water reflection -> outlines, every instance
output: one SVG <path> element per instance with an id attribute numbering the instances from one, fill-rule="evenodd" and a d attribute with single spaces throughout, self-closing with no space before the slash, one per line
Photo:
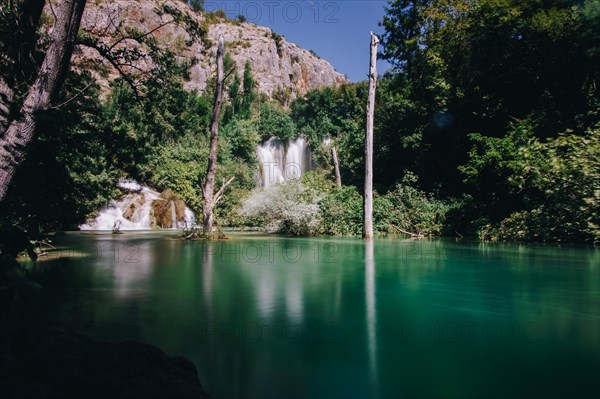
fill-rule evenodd
<path id="1" fill-rule="evenodd" d="M 285 289 L 286 305 L 288 319 L 292 322 L 301 324 L 303 316 L 303 299 L 302 276 L 294 275 L 290 275 L 283 289 Z"/>
<path id="2" fill-rule="evenodd" d="M 155 263 L 154 250 L 148 241 L 126 241 L 114 238 L 102 245 L 102 256 L 97 258 L 96 262 L 100 264 L 102 269 L 109 273 L 113 281 L 112 288 L 112 295 L 116 300 L 129 298 L 138 296 L 142 296 L 146 293 L 148 280 L 152 275 Z M 106 262 L 107 258 L 113 262 Z"/>
<path id="3" fill-rule="evenodd" d="M 376 302 L 375 269 L 374 244 L 373 239 L 365 241 L 365 292 L 366 314 L 367 338 L 368 347 L 369 369 L 372 393 L 374 397 L 378 397 L 378 382 L 377 359 L 377 336 L 376 331 L 377 325 Z"/>
<path id="4" fill-rule="evenodd" d="M 567 396 L 575 386 L 585 397 L 600 370 L 600 316 L 598 306 L 600 287 L 600 250 L 458 243 L 443 240 L 410 242 L 380 239 L 368 242 L 350 239 L 297 239 L 249 236 L 221 242 L 183 242 L 172 238 L 124 235 L 120 237 L 80 237 L 83 246 L 100 245 L 102 256 L 41 264 L 34 271 L 46 295 L 34 317 L 50 319 L 98 340 L 138 340 L 156 344 L 168 353 L 191 357 L 206 388 L 215 397 L 435 397 L 507 397 L 546 393 Z M 256 246 L 268 239 L 278 250 L 259 258 L 232 255 L 236 243 L 250 242 Z M 123 263 L 127 248 L 122 248 L 120 263 L 115 263 L 114 242 L 137 244 L 137 263 Z M 303 255 L 296 264 L 287 260 L 281 250 L 293 242 Z M 337 246 L 336 262 L 328 262 L 326 250 L 316 259 L 314 247 L 322 248 L 333 243 Z M 503 329 L 500 341 L 484 334 L 487 325 Z M 472 325 L 456 338 L 456 331 L 444 327 Z M 286 251 L 288 259 L 296 252 Z"/>
<path id="5" fill-rule="evenodd" d="M 202 267 L 202 282 L 204 298 L 206 304 L 209 310 L 209 312 L 212 307 L 212 297 L 213 275 L 213 265 L 214 247 L 215 243 L 207 242 L 204 246 Z"/>
<path id="6" fill-rule="evenodd" d="M 266 322 L 270 321 L 272 317 L 276 302 L 276 291 L 278 288 L 275 282 L 274 277 L 272 272 L 263 270 L 259 270 L 256 285 L 256 301 L 258 310 L 260 313 L 261 319 Z"/>

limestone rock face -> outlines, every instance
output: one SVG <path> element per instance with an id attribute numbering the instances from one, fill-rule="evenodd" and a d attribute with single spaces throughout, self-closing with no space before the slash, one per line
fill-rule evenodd
<path id="1" fill-rule="evenodd" d="M 142 32 L 152 32 L 158 42 L 165 45 L 183 60 L 189 61 L 193 64 L 189 70 L 190 80 L 185 83 L 186 88 L 202 91 L 206 88 L 208 81 L 215 71 L 215 54 L 218 37 L 223 36 L 227 52 L 231 55 L 241 77 L 247 60 L 249 62 L 260 92 L 272 96 L 278 92 L 283 93 L 291 100 L 311 90 L 326 86 L 335 86 L 347 81 L 346 76 L 338 72 L 326 61 L 280 36 L 274 33 L 268 28 L 249 23 L 243 23 L 218 18 L 195 11 L 181 1 L 173 0 L 94 0 L 87 3 L 81 26 L 84 31 L 102 38 L 105 43 L 111 43 L 112 37 L 132 29 Z M 104 87 L 108 87 L 108 82 L 118 75 L 116 70 L 99 56 L 95 50 L 81 46 L 75 54 L 75 61 L 101 65 L 106 69 L 106 73 L 98 75 Z M 165 5 L 182 13 L 200 24 L 207 32 L 203 40 L 190 41 L 191 37 L 183 27 L 175 23 L 168 23 L 173 19 L 170 14 L 161 11 Z M 125 40 L 118 45 L 119 49 L 138 45 L 134 40 Z M 152 62 L 148 59 L 138 61 L 136 67 L 145 68 Z"/>

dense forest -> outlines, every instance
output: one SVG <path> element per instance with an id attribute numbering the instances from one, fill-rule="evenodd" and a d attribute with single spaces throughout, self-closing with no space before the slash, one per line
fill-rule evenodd
<path id="1" fill-rule="evenodd" d="M 419 236 L 474 236 L 484 240 L 508 240 L 594 243 L 600 239 L 600 130 L 598 85 L 600 76 L 600 0 L 392 0 L 380 22 L 383 32 L 380 56 L 394 67 L 379 80 L 375 112 L 374 209 L 375 229 L 379 234 L 404 232 Z M 154 64 L 135 82 L 126 73 L 111 82 L 108 93 L 95 81 L 92 65 L 72 65 L 52 107 L 37 115 L 36 134 L 0 208 L 2 226 L 17 226 L 35 237 L 56 229 L 72 229 L 95 215 L 99 208 L 119 194 L 116 183 L 122 176 L 176 194 L 200 216 L 202 195 L 200 182 L 206 170 L 210 139 L 209 124 L 213 106 L 214 82 L 202 93 L 183 89 L 190 67 L 149 35 L 132 32 Z M 290 102 L 289 94 L 281 91 L 270 97 L 258 92 L 250 63 L 240 77 L 225 54 L 225 101 L 220 126 L 217 181 L 235 177 L 215 212 L 218 226 L 253 226 L 296 235 L 323 234 L 361 234 L 366 81 L 317 90 Z M 304 136 L 312 147 L 315 169 L 301 178 L 264 192 L 256 192 L 257 144 L 273 136 L 283 138 Z M 3 61 L 24 49 L 13 33 L 21 31 L 20 16 L 28 0 L 2 6 L 0 16 L 0 50 L 4 77 L 16 67 Z M 43 56 L 50 17 L 44 14 L 28 57 L 18 65 L 15 99 L 23 97 Z M 191 31 L 195 40 L 202 40 L 206 30 L 172 10 L 166 10 Z M 336 186 L 331 148 L 338 153 L 342 187 Z M 94 38 L 80 33 L 77 45 L 94 45 Z M 106 56 L 135 57 L 139 54 L 125 53 Z"/>

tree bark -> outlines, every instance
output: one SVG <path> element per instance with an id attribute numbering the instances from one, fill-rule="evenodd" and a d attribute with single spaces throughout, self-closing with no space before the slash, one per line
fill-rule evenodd
<path id="1" fill-rule="evenodd" d="M 4 78 L 0 75 L 0 135 L 3 135 L 7 128 L 10 121 L 10 117 L 12 105 L 14 98 L 14 93 L 13 86 L 7 83 Z"/>
<path id="2" fill-rule="evenodd" d="M 33 54 L 37 40 L 37 31 L 42 13 L 45 4 L 45 0 L 24 0 L 20 7 L 13 4 L 8 7 L 19 8 L 20 13 L 17 25 L 16 30 L 6 53 L 0 55 L 3 63 L 2 70 L 0 74 L 0 136 L 4 134 L 10 122 L 16 85 L 25 82 L 30 76 L 30 71 L 33 70 L 34 58 Z"/>
<path id="3" fill-rule="evenodd" d="M 337 187 L 340 188 L 342 187 L 341 175 L 340 173 L 339 162 L 337 154 L 337 150 L 335 146 L 336 145 L 332 146 L 332 157 L 334 165 L 334 169 L 336 182 Z"/>
<path id="4" fill-rule="evenodd" d="M 223 65 L 223 57 L 224 49 L 223 38 L 219 37 L 217 53 L 217 78 L 213 112 L 211 122 L 211 130 L 210 149 L 207 170 L 203 190 L 203 226 L 205 234 L 211 236 L 213 229 L 213 210 L 219 197 L 215 197 L 214 192 L 214 187 L 217 163 L 218 135 L 219 121 L 222 107 L 223 87 L 224 76 Z"/>
<path id="5" fill-rule="evenodd" d="M 59 91 L 69 67 L 76 37 L 85 5 L 87 0 L 64 0 L 58 8 L 56 22 L 50 37 L 50 43 L 46 51 L 44 59 L 34 82 L 29 89 L 16 118 L 10 121 L 6 130 L 0 140 L 0 202 L 4 199 L 9 186 L 14 176 L 16 169 L 25 158 L 27 146 L 33 139 L 38 115 L 49 108 Z"/>
<path id="6" fill-rule="evenodd" d="M 375 95 L 377 80 L 377 68 L 376 64 L 377 58 L 377 51 L 379 40 L 371 31 L 370 56 L 369 89 L 368 95 L 366 128 L 365 147 L 365 171 L 364 194 L 363 201 L 364 205 L 363 224 L 363 231 L 362 233 L 363 239 L 371 239 L 373 236 L 373 192 L 372 188 L 373 172 L 373 133 L 374 121 Z"/>

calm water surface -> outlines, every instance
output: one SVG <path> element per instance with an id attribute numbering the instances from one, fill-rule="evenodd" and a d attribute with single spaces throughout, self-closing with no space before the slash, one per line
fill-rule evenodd
<path id="1" fill-rule="evenodd" d="M 372 397 L 407 398 L 554 397 L 598 397 L 600 386 L 600 257 L 599 249 L 469 243 L 450 240 L 418 241 L 379 239 L 369 243 L 354 239 L 328 238 L 306 239 L 234 233 L 231 240 L 211 243 L 179 241 L 173 233 L 131 233 L 118 236 L 73 234 L 57 239 L 62 257 L 38 263 L 32 274 L 44 288 L 32 305 L 33 316 L 103 341 L 138 340 L 157 345 L 170 354 L 184 355 L 196 364 L 203 386 L 216 398 L 359 398 Z"/>

